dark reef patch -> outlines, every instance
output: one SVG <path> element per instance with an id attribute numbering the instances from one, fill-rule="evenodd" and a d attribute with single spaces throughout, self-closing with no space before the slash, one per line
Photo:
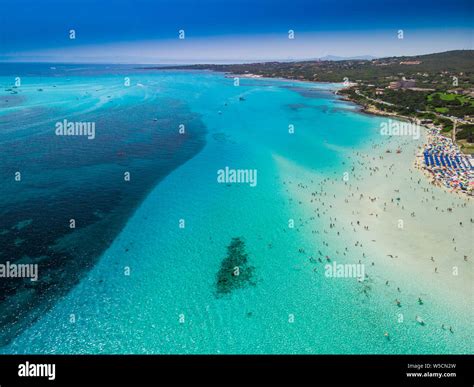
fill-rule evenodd
<path id="1" fill-rule="evenodd" d="M 21 103 L 25 101 L 25 97 L 18 95 L 10 95 L 12 94 L 0 97 L 0 108 L 8 108 L 17 106 L 21 104 Z"/>
<path id="2" fill-rule="evenodd" d="M 0 280 L 0 346 L 6 345 L 49 309 L 87 274 L 101 255 L 110 245 L 147 194 L 168 174 L 201 151 L 205 144 L 206 129 L 199 116 L 189 111 L 188 106 L 180 101 L 158 96 L 150 101 L 116 105 L 113 101 L 105 107 L 80 114 L 78 120 L 96 123 L 96 137 L 93 141 L 82 137 L 61 137 L 54 134 L 54 123 L 67 117 L 57 116 L 57 111 L 43 109 L 36 111 L 40 116 L 35 116 L 36 127 L 27 119 L 28 131 L 35 135 L 25 135 L 25 120 L 18 120 L 22 112 L 3 115 L 0 124 L 0 179 L 1 183 L 0 210 L 0 262 L 38 263 L 38 281 L 33 282 L 28 279 L 4 278 Z M 181 123 L 186 123 L 186 134 L 180 135 L 177 129 Z M 16 171 L 21 171 L 21 181 L 14 180 Z M 130 171 L 130 181 L 125 181 L 123 174 Z M 75 220 L 75 228 L 70 228 L 70 218 Z"/>
<path id="3" fill-rule="evenodd" d="M 304 97 L 312 99 L 326 99 L 333 93 L 329 90 L 324 90 L 316 88 L 312 88 L 295 86 L 288 86 L 284 85 L 280 87 L 299 93 L 297 94 L 299 94 Z"/>
<path id="4" fill-rule="evenodd" d="M 223 260 L 220 268 L 216 276 L 216 297 L 219 298 L 232 292 L 237 289 L 256 284 L 253 279 L 255 268 L 248 263 L 248 255 L 245 250 L 245 243 L 243 239 L 235 236 L 227 248 L 227 255 Z"/>

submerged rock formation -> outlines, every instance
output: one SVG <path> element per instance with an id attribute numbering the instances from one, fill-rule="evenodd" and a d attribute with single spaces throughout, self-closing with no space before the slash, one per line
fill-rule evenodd
<path id="1" fill-rule="evenodd" d="M 252 279 L 254 272 L 254 267 L 248 264 L 248 255 L 245 250 L 245 243 L 243 239 L 235 236 L 227 248 L 227 256 L 222 260 L 221 267 L 216 276 L 216 297 L 221 297 L 239 288 L 245 287 L 249 285 L 255 285 L 255 283 Z"/>

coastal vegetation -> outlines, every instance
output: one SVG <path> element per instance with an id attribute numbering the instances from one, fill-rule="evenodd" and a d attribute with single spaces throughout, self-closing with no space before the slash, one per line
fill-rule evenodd
<path id="1" fill-rule="evenodd" d="M 456 136 L 457 142 L 461 149 L 464 153 L 474 154 L 474 124 L 465 124 L 458 127 L 456 132 Z"/>
<path id="2" fill-rule="evenodd" d="M 440 90 L 445 90 L 453 87 L 451 75 L 457 75 L 459 87 L 464 88 L 472 87 L 474 80 L 473 64 L 474 60 L 474 50 L 456 50 L 440 53 L 408 57 L 406 56 L 381 58 L 369 60 L 359 59 L 342 60 L 334 61 L 316 59 L 316 60 L 292 62 L 274 62 L 235 64 L 206 64 L 171 66 L 164 68 L 199 69 L 211 70 L 239 74 L 244 74 L 248 73 L 268 77 L 276 77 L 321 82 L 343 82 L 345 77 L 351 82 L 358 82 L 366 84 L 375 84 L 382 87 L 388 86 L 391 82 L 403 77 L 417 80 L 420 85 L 430 86 Z"/>

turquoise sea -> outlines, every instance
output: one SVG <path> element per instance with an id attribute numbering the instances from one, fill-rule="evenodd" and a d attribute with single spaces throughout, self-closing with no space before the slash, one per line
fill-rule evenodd
<path id="1" fill-rule="evenodd" d="M 201 353 L 447 353 L 468 352 L 470 344 L 453 335 L 438 340 L 434 331 L 412 323 L 398 324 L 396 310 L 385 294 L 374 292 L 366 298 L 355 279 L 332 280 L 316 275 L 308 258 L 323 249 L 330 257 L 338 246 L 324 247 L 321 235 L 302 227 L 310 216 L 289 193 L 277 160 L 285 160 L 315 174 L 315 180 L 341 174 L 347 169 L 348 153 L 378 139 L 381 118 L 360 114 L 355 106 L 333 95 L 339 84 L 313 84 L 293 81 L 241 78 L 239 87 L 223 73 L 138 69 L 131 66 L 44 65 L 0 65 L 0 177 L 3 191 L 0 200 L 0 259 L 39 264 L 40 278 L 37 283 L 12 279 L 0 283 L 1 353 L 174 353 L 178 354 Z M 215 297 L 216 275 L 233 237 L 242 237 L 254 272 L 254 283 L 223 297 Z M 96 138 L 55 136 L 55 123 L 62 120 L 95 122 Z M 258 184 L 218 184 L 217 171 L 226 167 L 258 170 Z M 21 171 L 22 181 L 13 180 L 16 171 Z M 288 229 L 288 219 L 294 219 L 296 228 Z M 383 336 L 386 330 L 394 332 L 392 340 Z M 70 229 L 70 219 L 75 219 L 76 229 Z M 12 89 L 18 76 L 22 85 Z M 123 179 L 125 172 L 130 172 L 130 182 Z M 289 125 L 294 126 L 295 134 L 288 134 Z M 179 133 L 180 124 L 185 126 L 185 135 Z"/>

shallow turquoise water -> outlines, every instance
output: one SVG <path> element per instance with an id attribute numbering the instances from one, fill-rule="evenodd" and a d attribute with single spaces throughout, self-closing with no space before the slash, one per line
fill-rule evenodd
<path id="1" fill-rule="evenodd" d="M 298 253 L 301 247 L 315 255 L 322 244 L 321 237 L 302 228 L 288 229 L 288 219 L 295 219 L 297 226 L 310 216 L 297 203 L 290 200 L 275 159 L 287 159 L 321 176 L 344 172 L 346 159 L 340 150 L 361 147 L 376 136 L 381 119 L 357 114 L 353 106 L 336 99 L 331 92 L 337 85 L 320 85 L 274 80 L 241 80 L 241 86 L 235 87 L 232 80 L 218 73 L 152 72 L 132 75 L 133 81 L 143 85 L 129 91 L 118 85 L 120 76 L 86 77 L 72 78 L 73 87 L 58 99 L 65 99 L 76 87 L 80 94 L 84 84 L 99 82 L 114 98 L 112 103 L 124 107 L 137 103 L 134 95 L 157 104 L 184 103 L 189 114 L 196 115 L 207 130 L 205 146 L 199 153 L 169 174 L 152 190 L 127 221 L 123 229 L 97 263 L 68 294 L 1 352 L 10 353 L 447 353 L 468 351 L 466 345 L 451 337 L 438 341 L 429 329 L 421 332 L 415 324 L 396 324 L 396 312 L 381 292 L 368 299 L 362 294 L 356 280 L 328 281 L 315 274 L 306 254 Z M 234 291 L 231 296 L 215 298 L 215 277 L 230 241 L 236 235 L 245 239 L 251 264 L 255 266 L 257 285 Z M 258 170 L 258 186 L 217 184 L 215 171 L 226 166 Z M 50 103 L 57 109 L 96 110 L 101 98 L 85 96 L 83 103 L 60 107 L 55 96 Z M 399 334 L 395 340 L 387 341 L 382 335 L 387 327 Z M 28 103 L 42 107 L 46 100 L 30 98 Z M 288 125 L 294 125 L 297 135 L 288 135 Z M 184 229 L 177 227 L 181 218 L 187 223 Z M 43 84 L 51 79 L 31 80 Z M 124 268 L 130 268 L 130 276 L 124 275 Z"/>

